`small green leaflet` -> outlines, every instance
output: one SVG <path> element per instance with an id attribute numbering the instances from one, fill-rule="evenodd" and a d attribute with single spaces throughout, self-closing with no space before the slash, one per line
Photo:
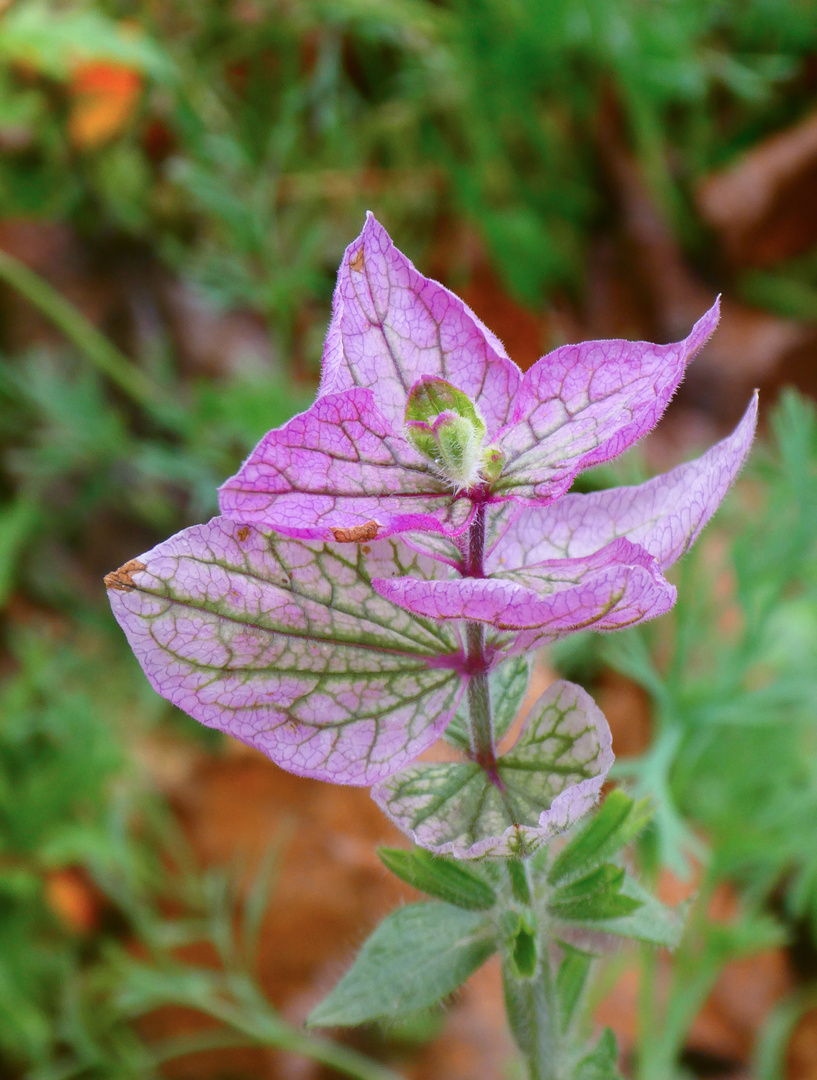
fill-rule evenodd
<path id="1" fill-rule="evenodd" d="M 377 853 L 384 865 L 403 881 L 423 892 L 467 910 L 487 910 L 494 906 L 497 898 L 493 888 L 473 871 L 448 859 L 433 855 L 424 849 L 416 848 L 410 851 L 392 848 L 380 848 Z"/>
<path id="2" fill-rule="evenodd" d="M 574 1080 L 624 1080 L 617 1066 L 618 1051 L 615 1037 L 611 1029 L 607 1028 L 600 1037 L 594 1049 L 577 1063 L 574 1075 Z"/>
<path id="3" fill-rule="evenodd" d="M 307 1022 L 309 1026 L 349 1026 L 416 1013 L 441 1001 L 463 984 L 488 958 L 496 949 L 494 925 L 488 917 L 443 903 L 423 902 L 405 907 L 389 915 L 366 941 L 350 969 L 325 1000 L 312 1011 Z"/>
<path id="4" fill-rule="evenodd" d="M 650 820 L 649 799 L 636 802 L 619 788 L 609 794 L 590 822 L 568 840 L 566 845 L 555 859 L 548 874 L 550 884 L 559 884 L 575 876 L 582 875 L 610 858 L 639 834 Z"/>
<path id="5" fill-rule="evenodd" d="M 562 1031 L 567 1031 L 572 1020 L 588 976 L 593 957 L 589 954 L 562 943 L 564 954 L 556 978 L 556 993 L 559 1007 Z"/>
<path id="6" fill-rule="evenodd" d="M 683 910 L 674 910 L 667 907 L 644 890 L 629 874 L 625 875 L 618 892 L 611 898 L 609 894 L 601 894 L 600 911 L 610 910 L 613 914 L 596 916 L 592 906 L 592 898 L 584 909 L 578 903 L 575 907 L 554 905 L 549 908 L 552 919 L 551 928 L 554 937 L 570 942 L 574 940 L 589 952 L 603 952 L 607 943 L 602 938 L 598 939 L 596 948 L 588 943 L 587 932 L 626 938 L 672 949 L 680 942 L 684 927 Z M 629 912 L 615 913 L 615 905 L 628 902 L 637 905 Z"/>
<path id="7" fill-rule="evenodd" d="M 582 878 L 555 891 L 548 901 L 548 910 L 552 916 L 567 921 L 582 921 L 615 918 L 630 914 L 641 906 L 640 902 L 620 892 L 626 876 L 624 869 L 607 863 Z"/>

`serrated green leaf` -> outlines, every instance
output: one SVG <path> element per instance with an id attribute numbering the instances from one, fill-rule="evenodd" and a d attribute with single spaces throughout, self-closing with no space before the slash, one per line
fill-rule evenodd
<path id="1" fill-rule="evenodd" d="M 541 696 L 530 711 L 519 739 L 509 752 L 500 757 L 490 773 L 476 763 L 419 763 L 402 769 L 372 790 L 372 797 L 395 823 L 421 846 L 459 858 L 478 858 L 486 855 L 518 857 L 528 855 L 543 842 L 569 826 L 594 803 L 613 758 L 609 728 L 595 704 L 582 688 L 566 682 L 556 682 Z"/>
<path id="2" fill-rule="evenodd" d="M 518 655 L 497 666 L 489 675 L 489 683 L 493 713 L 495 742 L 499 742 L 509 729 L 518 714 L 527 691 L 530 679 L 530 661 L 525 655 Z M 469 747 L 468 726 L 468 702 L 465 696 L 443 736 L 447 742 L 467 751 Z"/>
<path id="3" fill-rule="evenodd" d="M 650 816 L 650 802 L 647 798 L 636 802 L 623 791 L 617 789 L 609 794 L 590 822 L 571 838 L 553 862 L 548 875 L 551 884 L 557 884 L 573 876 L 584 873 L 608 859 L 637 836 L 648 823 Z"/>
<path id="4" fill-rule="evenodd" d="M 484 963 L 497 947 L 492 922 L 485 916 L 441 903 L 424 902 L 411 905 L 389 915 L 367 940 L 350 969 L 326 999 L 313 1010 L 307 1021 L 309 1026 L 349 1026 L 386 1018 L 398 1018 L 436 1004 L 453 992 Z"/>
<path id="5" fill-rule="evenodd" d="M 474 872 L 445 858 L 437 856 L 423 849 L 408 850 L 389 848 L 380 848 L 377 853 L 384 865 L 403 881 L 423 892 L 467 910 L 487 910 L 496 904 L 496 895 L 492 887 Z"/>

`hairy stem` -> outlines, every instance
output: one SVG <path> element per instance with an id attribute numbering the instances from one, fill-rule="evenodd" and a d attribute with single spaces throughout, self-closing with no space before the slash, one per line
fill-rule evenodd
<path id="1" fill-rule="evenodd" d="M 464 576 L 469 577 L 484 578 L 484 569 L 485 523 L 486 508 L 484 503 L 480 503 L 477 508 L 468 532 L 468 548 L 466 556 Z"/>
<path id="2" fill-rule="evenodd" d="M 535 966 L 526 970 L 512 953 L 505 958 L 503 974 L 507 1015 L 515 1039 L 526 1060 L 529 1080 L 560 1080 L 559 1057 L 559 1024 L 554 982 L 546 936 L 537 934 Z M 498 774 L 486 651 L 484 623 L 469 620 L 466 625 L 467 665 L 470 676 L 468 685 L 469 733 L 471 756 L 503 792 L 504 786 Z M 463 576 L 484 578 L 485 522 L 485 504 L 479 504 L 469 530 Z M 515 903 L 529 909 L 532 898 L 527 866 L 519 859 L 507 864 L 512 893 Z"/>
<path id="3" fill-rule="evenodd" d="M 560 1031 L 553 973 L 551 969 L 547 936 L 541 932 L 537 935 L 536 948 L 537 952 L 535 968 L 527 975 L 520 971 L 513 954 L 506 956 L 503 965 L 503 980 L 506 1009 L 513 1036 L 525 1059 L 529 1080 L 563 1080 L 559 1062 L 560 1050 Z M 507 865 L 513 897 L 519 902 L 526 896 L 530 900 L 531 892 L 526 863 L 514 860 Z"/>
<path id="4" fill-rule="evenodd" d="M 467 660 L 470 677 L 468 685 L 469 729 L 471 755 L 489 774 L 495 783 L 501 784 L 497 774 L 492 711 L 485 650 L 485 627 L 483 623 L 469 620 L 466 624 Z M 469 531 L 467 554 L 465 564 L 465 576 L 484 577 L 485 506 L 479 504 Z"/>

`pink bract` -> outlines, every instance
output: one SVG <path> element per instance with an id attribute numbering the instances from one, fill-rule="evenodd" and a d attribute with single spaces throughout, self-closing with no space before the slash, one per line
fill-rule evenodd
<path id="1" fill-rule="evenodd" d="M 465 577 L 458 546 L 442 538 L 412 544 L 451 566 L 449 577 L 423 581 L 410 577 L 375 579 L 372 585 L 384 597 L 416 614 L 440 620 L 478 620 L 496 629 L 518 632 L 518 648 L 540 645 L 582 629 L 616 630 L 665 613 L 674 604 L 676 591 L 661 573 L 688 549 L 722 501 L 745 460 L 753 440 L 757 416 L 757 394 L 733 433 L 699 458 L 639 486 L 615 488 L 590 494 L 567 494 L 551 505 L 520 508 L 511 504 L 489 508 L 484 577 Z"/>
<path id="2" fill-rule="evenodd" d="M 577 472 L 622 453 L 657 423 L 692 358 L 717 324 L 717 302 L 679 344 L 603 341 L 559 347 L 522 375 L 494 336 L 456 295 L 419 274 L 370 214 L 361 235 L 346 251 L 339 273 L 319 395 L 310 409 L 266 435 L 221 493 L 222 517 L 174 536 L 106 578 L 115 614 L 155 690 L 202 722 L 255 746 L 289 771 L 340 783 L 378 785 L 380 803 L 421 842 L 460 854 L 508 851 L 512 833 L 495 806 L 496 835 L 465 836 L 485 824 L 483 789 L 509 770 L 531 774 L 526 781 L 501 782 L 528 801 L 526 844 L 534 844 L 592 803 L 612 759 L 602 718 L 581 689 L 562 684 L 530 714 L 525 742 L 487 765 L 472 745 L 467 769 L 410 764 L 443 733 L 462 702 L 502 676 L 499 665 L 509 657 L 582 629 L 615 630 L 664 613 L 676 598 L 663 572 L 691 546 L 722 500 L 748 454 L 756 424 L 756 396 L 734 432 L 697 459 L 643 484 L 590 494 L 566 493 Z M 462 491 L 404 435 L 406 403 L 420 380 L 446 380 L 439 400 L 470 413 L 472 444 L 501 463 Z M 545 734 L 554 752 L 530 766 Z M 464 820 L 453 823 L 447 815 L 455 792 Z M 571 771 L 553 755 L 569 743 Z"/>
<path id="3" fill-rule="evenodd" d="M 339 783 L 371 785 L 413 760 L 439 736 L 453 714 L 463 690 L 462 647 L 455 626 L 438 626 L 402 611 L 373 592 L 369 575 L 400 572 L 421 576 L 438 573 L 441 564 L 381 540 L 363 550 L 356 544 L 329 545 L 302 542 L 217 518 L 173 536 L 106 578 L 112 609 L 154 689 L 206 726 L 215 727 L 258 749 L 288 771 Z"/>
<path id="4" fill-rule="evenodd" d="M 337 533 L 364 527 L 381 537 L 422 529 L 456 537 L 466 530 L 478 504 L 549 505 L 565 493 L 580 470 L 613 458 L 630 447 L 658 422 L 691 360 L 715 328 L 720 313 L 717 301 L 682 342 L 668 345 L 612 340 L 564 346 L 545 356 L 523 375 L 498 340 L 463 302 L 443 286 L 420 275 L 370 213 L 360 236 L 346 249 L 335 290 L 333 315 L 325 346 L 320 394 L 310 409 L 264 437 L 236 475 L 220 488 L 221 513 L 238 520 L 304 539 L 337 540 Z M 466 492 L 454 491 L 404 436 L 405 408 L 412 387 L 425 375 L 445 379 L 475 403 L 487 426 L 485 445 L 497 444 L 506 457 L 499 479 Z"/>

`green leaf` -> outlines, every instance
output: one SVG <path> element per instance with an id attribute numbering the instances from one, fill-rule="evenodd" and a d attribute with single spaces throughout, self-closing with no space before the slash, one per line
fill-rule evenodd
<path id="1" fill-rule="evenodd" d="M 548 909 L 553 916 L 568 921 L 578 921 L 614 918 L 630 914 L 640 906 L 640 902 L 624 895 L 620 891 L 625 879 L 625 870 L 607 863 L 587 875 L 555 891 L 548 901 Z"/>
<path id="2" fill-rule="evenodd" d="M 493 709 L 494 734 L 497 744 L 507 732 L 518 714 L 527 691 L 530 679 L 530 663 L 528 657 L 517 654 L 491 671 L 489 678 L 490 695 Z M 468 696 L 464 696 L 460 705 L 444 735 L 446 741 L 466 751 L 470 749 L 468 733 Z"/>
<path id="3" fill-rule="evenodd" d="M 522 978 L 531 978 L 535 974 L 537 965 L 537 952 L 535 931 L 522 919 L 519 928 L 514 937 L 512 949 L 512 959 L 517 975 Z"/>
<path id="4" fill-rule="evenodd" d="M 564 955 L 556 977 L 556 990 L 563 1032 L 568 1029 L 585 985 L 592 961 L 591 955 L 563 943 Z"/>
<path id="5" fill-rule="evenodd" d="M 610 793 L 591 821 L 572 837 L 553 862 L 548 875 L 551 884 L 557 884 L 576 875 L 584 873 L 608 859 L 637 836 L 647 824 L 651 815 L 649 798 L 636 802 L 619 788 Z"/>
<path id="6" fill-rule="evenodd" d="M 423 849 L 408 850 L 391 848 L 380 848 L 377 853 L 384 865 L 403 881 L 417 889 L 447 902 L 468 910 L 487 910 L 496 904 L 496 895 L 492 887 L 482 878 L 472 871 L 443 857 L 436 856 Z"/>
<path id="7" fill-rule="evenodd" d="M 620 1072 L 617 1067 L 618 1050 L 615 1037 L 611 1029 L 607 1028 L 602 1034 L 593 1050 L 578 1062 L 574 1075 L 574 1080 L 623 1080 Z"/>
<path id="8" fill-rule="evenodd" d="M 503 946 L 504 963 L 515 981 L 529 979 L 535 974 L 538 954 L 536 941 L 537 929 L 536 915 L 530 910 L 522 912 L 512 908 L 508 908 L 501 912 L 499 923 L 499 933 Z"/>
<path id="9" fill-rule="evenodd" d="M 372 797 L 395 823 L 421 846 L 459 858 L 528 855 L 549 838 L 569 826 L 594 803 L 612 761 L 609 729 L 603 716 L 583 689 L 567 682 L 555 682 L 532 707 L 518 741 L 508 753 L 499 758 L 491 773 L 474 763 L 419 763 L 402 769 L 372 790 Z"/>
<path id="10" fill-rule="evenodd" d="M 10 503 L 4 504 L 0 510 L 0 606 L 4 605 L 14 585 L 17 563 L 24 552 L 28 541 L 36 532 L 41 520 L 41 511 L 35 499 L 29 494 L 23 493 Z"/>
<path id="11" fill-rule="evenodd" d="M 571 904 L 550 906 L 550 915 L 557 920 L 553 926 L 553 935 L 558 938 L 565 936 L 570 940 L 570 925 L 580 927 L 583 932 L 592 931 L 631 939 L 663 947 L 676 948 L 683 933 L 683 909 L 672 910 L 653 897 L 630 876 L 626 875 L 619 891 L 612 897 L 603 899 L 597 909 L 593 908 L 595 898 L 591 897 L 587 901 L 578 900 Z M 623 906 L 628 900 L 633 903 L 630 912 L 616 912 L 616 905 Z M 597 913 L 606 910 L 611 913 L 603 915 Z"/>
<path id="12" fill-rule="evenodd" d="M 325 1000 L 312 1011 L 307 1022 L 309 1026 L 349 1026 L 386 1018 L 398 1018 L 436 1004 L 453 992 L 477 970 L 497 948 L 492 921 L 482 915 L 440 903 L 424 902 L 407 906 L 389 915 L 366 941 L 350 969 Z"/>
<path id="13" fill-rule="evenodd" d="M 613 919 L 628 915 L 641 906 L 638 901 L 614 892 L 593 895 L 574 900 L 549 904 L 548 909 L 551 915 L 564 921 L 581 922 L 592 920 Z"/>
<path id="14" fill-rule="evenodd" d="M 54 5 L 35 0 L 30 2 L 14 5 L 3 17 L 3 31 L 0 35 L 0 57 L 24 62 L 54 78 L 68 78 L 78 60 L 107 59 L 131 66 L 164 82 L 173 78 L 174 68 L 168 56 L 155 41 L 140 33 L 129 32 L 123 25 L 96 11 L 56 11 Z"/>
<path id="15" fill-rule="evenodd" d="M 619 892 L 625 876 L 625 869 L 611 864 L 606 864 L 586 875 L 556 890 L 552 895 L 552 901 L 562 903 L 596 894 Z"/>

